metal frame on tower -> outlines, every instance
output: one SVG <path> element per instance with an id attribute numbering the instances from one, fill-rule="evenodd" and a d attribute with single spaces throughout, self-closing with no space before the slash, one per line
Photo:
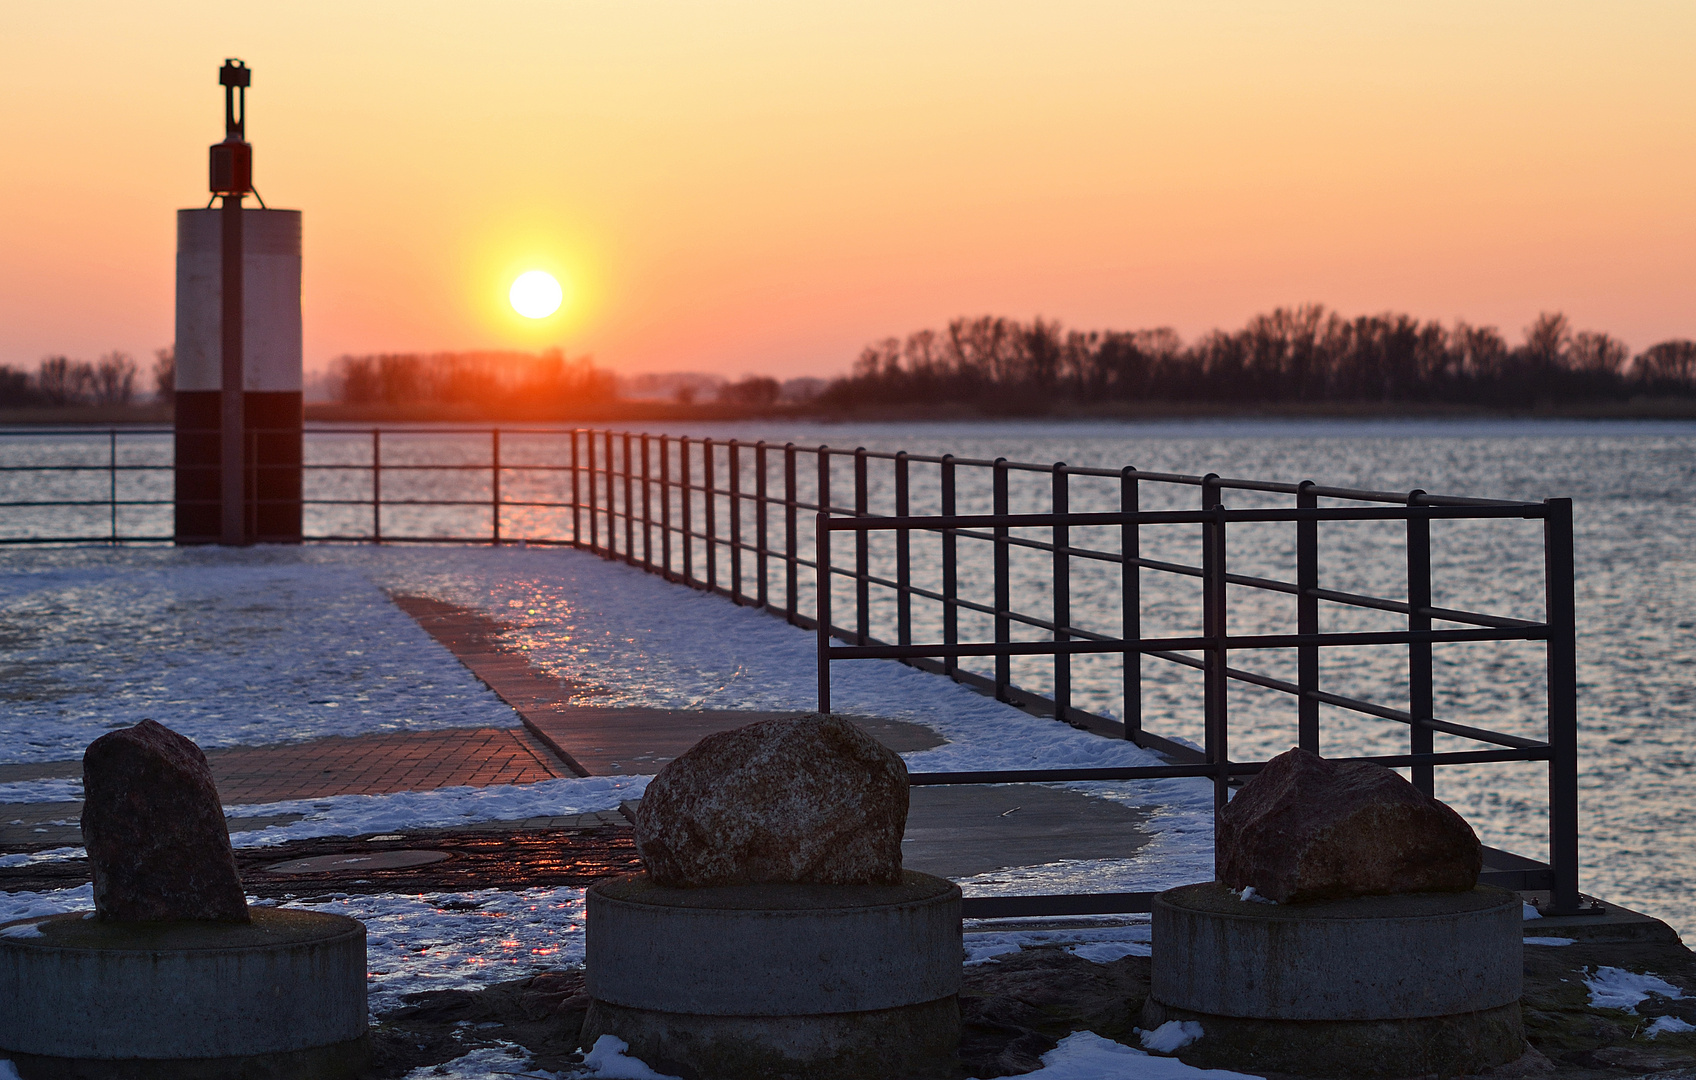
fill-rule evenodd
<path id="1" fill-rule="evenodd" d="M 225 140 L 210 147 L 209 185 L 214 198 L 221 198 L 221 364 L 222 368 L 221 419 L 221 542 L 229 546 L 248 543 L 244 421 L 243 294 L 243 227 L 242 206 L 245 195 L 252 191 L 252 147 L 245 139 L 245 91 L 251 83 L 251 72 L 240 59 L 227 59 L 220 71 L 220 83 L 225 89 L 226 129 Z"/>

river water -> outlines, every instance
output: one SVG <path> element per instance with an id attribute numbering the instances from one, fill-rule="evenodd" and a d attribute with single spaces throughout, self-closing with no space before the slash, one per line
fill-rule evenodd
<path id="1" fill-rule="evenodd" d="M 917 453 L 1172 472 L 1529 500 L 1566 496 L 1574 500 L 1578 608 L 1582 889 L 1696 931 L 1696 815 L 1691 795 L 1696 746 L 1696 424 L 1641 422 L 1386 421 L 1218 421 L 1094 424 L 1027 423 L 702 425 L 688 435 Z M 1433 526 L 1434 601 L 1439 605 L 1535 619 L 1542 616 L 1541 522 L 1440 522 Z M 1441 645 L 1436 650 L 1436 716 L 1535 738 L 1544 724 L 1543 649 L 1536 643 Z M 1546 835 L 1546 773 L 1538 763 L 1439 769 L 1436 792 L 1470 820 L 1487 843 L 1541 857 Z M 1405 555 L 1400 524 L 1327 524 L 1321 528 L 1321 585 L 1392 598 L 1405 598 Z M 1293 698 L 1234 682 L 1230 698 L 1233 758 L 1250 759 L 1278 753 L 1296 738 Z M 1405 649 L 1328 650 L 1321 673 L 1326 689 L 1405 708 L 1407 679 Z M 1145 728 L 1200 741 L 1200 678 L 1188 668 L 1148 659 L 1141 676 Z M 1192 580 L 1150 573 L 1144 580 L 1142 627 L 1147 635 L 1197 632 L 1199 591 Z M 1293 526 L 1269 525 L 1234 529 L 1229 550 L 1232 571 L 1293 580 Z M 1072 572 L 1073 625 L 1114 633 L 1120 620 L 1117 568 L 1080 561 Z M 1406 747 L 1405 727 L 1329 708 L 1321 714 L 1327 753 L 1395 753 Z M 420 433 L 384 443 L 384 461 L 487 463 L 487 437 Z M 1074 704 L 1112 717 L 1123 714 L 1123 675 L 1117 658 L 1087 657 L 1073 665 Z M 386 508 L 384 533 L 478 534 L 487 530 L 486 509 Z M 1232 632 L 1293 631 L 1292 598 L 1232 589 Z M 385 499 L 445 494 L 486 498 L 483 473 L 384 475 Z M 6 463 L 108 459 L 106 438 L 69 438 L 54 449 L 0 435 Z M 1047 615 L 1050 555 L 1016 551 L 1011 562 L 1015 607 Z M 1144 529 L 1144 556 L 1196 563 L 1196 526 Z M 1325 605 L 1322 630 L 1405 628 L 1397 616 Z M 309 442 L 309 460 L 366 462 L 369 437 L 349 434 Z M 1015 473 L 1010 486 L 1014 511 L 1046 510 L 1052 479 L 1045 473 Z M 503 436 L 503 462 L 563 462 L 558 440 Z M 988 547 L 961 542 L 962 593 L 987 601 Z M 1076 478 L 1070 495 L 1073 510 L 1116 509 L 1118 482 Z M 368 508 L 309 509 L 308 532 L 365 530 Z M 506 535 L 561 533 L 558 512 L 514 509 L 502 520 Z M 120 497 L 169 497 L 168 473 L 119 474 Z M 1193 508 L 1196 489 L 1145 484 L 1143 509 Z M 980 470 L 961 470 L 960 513 L 989 511 L 989 488 Z M 503 476 L 504 498 L 560 492 L 560 475 Z M 1053 685 L 1050 661 L 1023 657 L 1013 663 L 1014 682 L 1047 693 Z M 919 513 L 937 510 L 935 467 L 913 465 L 912 508 Z M 26 498 L 112 480 L 97 473 L 38 477 Z M 364 474 L 353 471 L 312 479 L 319 493 L 364 498 Z M 169 532 L 162 508 L 124 508 L 122 532 Z M 914 582 L 934 589 L 939 575 L 934 547 L 914 538 Z M 122 462 L 163 462 L 168 443 L 134 439 L 118 451 Z M 914 606 L 914 640 L 938 640 L 937 606 Z M 1293 679 L 1293 657 L 1262 653 L 1244 667 Z M 869 500 L 874 513 L 890 509 L 890 477 L 873 464 Z M 1075 530 L 1073 544 L 1117 551 L 1116 530 Z M 832 470 L 833 504 L 847 505 L 853 474 L 846 460 Z M 888 637 L 894 603 L 874 589 L 874 633 Z M 1237 494 L 1226 505 L 1288 505 L 1287 497 Z M 105 509 L 80 512 L 78 531 L 106 528 Z M 892 549 L 882 536 L 873 543 L 873 568 L 888 568 Z M 961 638 L 987 639 L 988 623 L 966 617 Z M 803 500 L 816 491 L 813 464 L 805 460 L 799 481 Z M 850 540 L 833 548 L 839 564 L 851 556 Z M 768 481 L 776 491 L 782 481 L 775 454 Z M 852 587 L 836 590 L 838 622 Z M 767 585 L 779 596 L 783 575 L 773 568 Z M 811 553 L 811 533 L 803 519 L 801 551 Z M 1439 750 L 1473 746 L 1439 736 Z M 14 514 L 8 532 L 31 527 Z M 813 603 L 803 580 L 802 610 Z"/>

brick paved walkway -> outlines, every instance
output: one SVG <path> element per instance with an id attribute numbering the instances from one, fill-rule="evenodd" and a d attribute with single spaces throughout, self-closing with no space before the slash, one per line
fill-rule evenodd
<path id="1" fill-rule="evenodd" d="M 707 735 L 767 719 L 792 716 L 795 712 L 773 712 L 605 707 L 580 703 L 594 688 L 573 681 L 550 678 L 531 665 L 527 656 L 501 640 L 505 625 L 481 613 L 427 596 L 395 595 L 390 598 L 520 715 L 526 727 L 580 775 L 652 774 Z M 897 753 L 939 746 L 944 740 L 921 724 L 867 717 L 854 720 Z"/>
<path id="2" fill-rule="evenodd" d="M 208 752 L 208 760 L 225 804 L 270 802 L 351 794 L 371 794 L 431 790 L 444 787 L 525 784 L 574 774 L 527 728 L 449 729 L 316 739 L 308 742 L 260 747 L 236 747 Z"/>
<path id="3" fill-rule="evenodd" d="M 249 804 L 350 794 L 381 794 L 449 787 L 531 783 L 575 774 L 541 740 L 524 727 L 444 729 L 347 737 L 338 736 L 271 746 L 244 746 L 207 750 L 207 760 L 225 804 Z M 0 765 L 0 782 L 81 776 L 81 761 Z"/>

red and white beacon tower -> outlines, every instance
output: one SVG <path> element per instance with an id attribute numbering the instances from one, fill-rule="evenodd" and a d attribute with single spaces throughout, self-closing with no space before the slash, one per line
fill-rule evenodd
<path id="1" fill-rule="evenodd" d="M 177 211 L 175 441 L 175 539 L 178 544 L 288 543 L 301 541 L 301 450 L 302 428 L 301 212 L 266 208 L 252 182 L 252 148 L 245 138 L 245 93 L 252 75 L 241 60 L 227 60 L 220 71 L 226 106 L 226 136 L 210 150 L 210 201 L 206 208 Z M 257 209 L 242 207 L 249 193 L 260 201 Z"/>

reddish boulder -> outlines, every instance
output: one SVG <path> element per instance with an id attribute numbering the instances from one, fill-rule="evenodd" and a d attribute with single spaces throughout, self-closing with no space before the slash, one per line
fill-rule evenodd
<path id="1" fill-rule="evenodd" d="M 1475 886 L 1482 866 L 1481 842 L 1464 819 L 1445 804 L 1422 793 L 1393 770 L 1374 764 L 1331 761 L 1297 748 L 1275 757 L 1239 790 L 1218 817 L 1216 855 L 1218 880 L 1236 890 L 1252 885 L 1259 895 L 1283 903 L 1361 896 L 1468 890 Z"/>
<path id="2" fill-rule="evenodd" d="M 216 787 L 204 754 L 194 742 L 149 719 L 101 737 L 89 745 L 83 759 L 85 801 L 80 825 L 92 868 L 96 909 L 100 918 L 124 922 L 199 920 L 246 922 L 250 919 Z"/>
<path id="3" fill-rule="evenodd" d="M 648 785 L 635 818 L 635 842 L 651 877 L 660 885 L 676 887 L 785 882 L 844 885 L 901 883 L 902 839 L 908 807 L 908 775 L 901 758 L 847 720 L 814 716 L 766 721 L 708 736 L 665 767 Z"/>

